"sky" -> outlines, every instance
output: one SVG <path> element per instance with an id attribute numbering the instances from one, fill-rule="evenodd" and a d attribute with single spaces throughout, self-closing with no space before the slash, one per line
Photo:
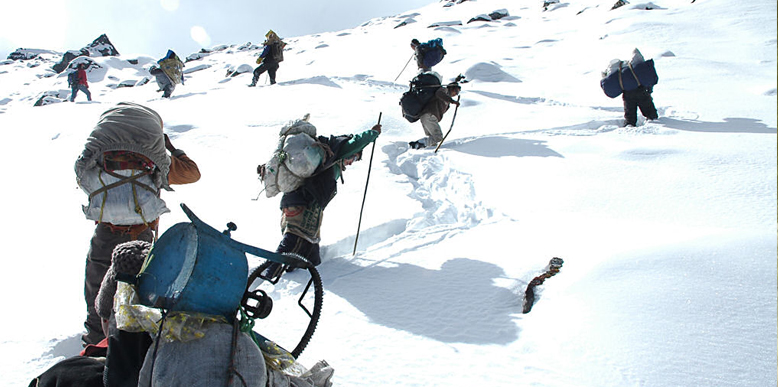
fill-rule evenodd
<path id="1" fill-rule="evenodd" d="M 163 55 L 171 48 L 183 57 L 200 50 L 223 44 L 261 43 L 268 29 L 273 29 L 283 38 L 353 28 L 372 18 L 390 16 L 435 2 L 431 0 L 364 1 L 356 0 L 295 0 L 273 1 L 234 0 L 216 2 L 205 0 L 140 0 L 131 2 L 90 0 L 41 0 L 37 1 L 4 1 L 0 8 L 5 16 L 0 24 L 0 58 L 4 59 L 17 48 L 47 49 L 61 52 L 86 46 L 104 32 L 123 56 L 149 55 L 154 57 Z"/>
<path id="2" fill-rule="evenodd" d="M 223 50 L 186 64 L 187 84 L 177 86 L 170 99 L 162 99 L 144 61 L 133 64 L 121 58 L 97 57 L 88 74 L 92 103 L 81 92 L 71 104 L 65 75 L 49 71 L 59 58 L 45 54 L 33 60 L 0 62 L 0 164 L 3 168 L 3 268 L 0 272 L 0 384 L 20 387 L 58 361 L 78 353 L 85 314 L 83 295 L 84 261 L 95 226 L 81 211 L 88 197 L 76 184 L 73 164 L 102 113 L 121 101 L 134 101 L 158 111 L 173 144 L 200 165 L 201 180 L 161 194 L 171 212 L 160 217 L 160 232 L 187 219 L 179 205 L 184 202 L 200 219 L 220 231 L 235 222 L 234 240 L 271 251 L 279 244 L 280 196 L 266 197 L 255 168 L 270 159 L 284 124 L 307 114 L 320 135 L 359 133 L 381 120 L 382 134 L 361 160 L 345 170 L 337 195 L 325 210 L 321 232 L 322 263 L 318 268 L 324 287 L 322 315 L 312 339 L 298 360 L 306 368 L 324 358 L 334 369 L 334 386 L 657 387 L 764 387 L 778 384 L 778 84 L 776 1 L 768 0 L 734 4 L 729 0 L 653 0 L 650 12 L 635 4 L 612 11 L 599 0 L 579 0 L 550 6 L 548 12 L 515 0 L 477 0 L 446 8 L 432 4 L 411 19 L 390 17 L 362 28 L 299 37 L 289 44 L 273 86 L 264 74 L 256 87 L 248 88 L 258 50 Z M 434 69 L 447 81 L 462 72 L 461 107 L 447 111 L 440 124 L 449 135 L 438 151 L 409 149 L 408 143 L 424 136 L 421 124 L 405 121 L 397 104 L 415 74 L 407 41 L 440 36 L 448 53 Z M 660 118 L 624 128 L 622 99 L 606 97 L 599 85 L 600 73 L 613 58 L 629 58 L 636 47 L 655 64 L 659 79 L 652 95 Z M 307 322 L 296 303 L 308 279 L 306 272 L 286 273 L 276 285 L 262 284 L 274 305 L 269 318 L 256 321 L 255 330 L 288 348 L 297 343 Z M 522 314 L 524 288 L 556 256 L 565 260 L 560 272 L 540 285 L 532 312 Z M 466 23 L 469 19 L 503 8 L 512 16 L 497 21 Z M 361 212 L 362 218 L 356 253 L 354 247 Z M 262 259 L 248 256 L 252 268 Z M 246 71 L 233 77 L 225 69 Z"/>

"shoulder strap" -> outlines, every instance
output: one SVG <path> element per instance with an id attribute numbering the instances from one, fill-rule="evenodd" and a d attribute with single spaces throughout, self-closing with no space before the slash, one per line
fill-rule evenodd
<path id="1" fill-rule="evenodd" d="M 638 85 L 638 86 L 642 86 L 642 85 L 635 72 L 631 64 L 631 62 L 628 62 L 628 67 L 629 65 L 630 70 Z M 623 85 L 622 88 L 623 90 Z"/>
<path id="2" fill-rule="evenodd" d="M 149 191 L 156 195 L 160 193 L 149 186 L 138 181 L 141 177 L 150 175 L 150 171 L 145 171 L 139 174 L 130 176 L 129 177 L 121 175 L 111 171 L 104 170 L 101 165 L 101 172 L 104 172 L 112 176 L 120 179 L 119 181 L 106 185 L 105 185 L 89 194 L 89 199 L 101 193 L 124 184 L 131 184 L 136 185 Z"/>

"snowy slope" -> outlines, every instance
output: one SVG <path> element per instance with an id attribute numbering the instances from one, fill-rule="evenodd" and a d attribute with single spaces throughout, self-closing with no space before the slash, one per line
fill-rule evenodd
<path id="1" fill-rule="evenodd" d="M 21 385 L 61 359 L 78 353 L 83 316 L 83 265 L 93 227 L 79 210 L 87 199 L 76 186 L 72 166 L 99 115 L 118 101 L 137 101 L 160 112 L 173 143 L 199 163 L 203 179 L 162 195 L 172 212 L 161 219 L 162 229 L 187 219 L 177 204 L 186 203 L 202 220 L 221 230 L 228 221 L 236 222 L 235 240 L 272 250 L 280 240 L 278 199 L 262 197 L 254 168 L 268 158 L 282 124 L 308 113 L 321 134 L 355 133 L 373 126 L 381 112 L 384 132 L 377 142 L 356 256 L 352 254 L 369 157 L 351 167 L 324 217 L 321 271 L 326 292 L 321 323 L 300 360 L 307 367 L 324 358 L 335 368 L 336 386 L 764 386 L 776 384 L 776 216 L 778 212 L 776 144 L 776 3 L 762 0 L 736 5 L 720 0 L 634 2 L 615 10 L 600 1 L 559 2 L 543 12 L 540 2 L 478 0 L 445 7 L 442 1 L 392 17 L 373 19 L 354 29 L 284 39 L 289 43 L 276 85 L 247 88 L 251 72 L 229 77 L 228 72 L 253 68 L 259 42 L 237 42 L 186 64 L 187 82 L 163 101 L 153 81 L 142 85 L 152 58 L 94 58 L 102 68 L 88 75 L 94 101 L 31 106 L 47 91 L 54 100 L 68 97 L 65 75 L 48 70 L 60 58 L 48 52 L 33 60 L 0 62 L 0 161 L 5 167 L 6 266 L 0 286 L 5 311 L 0 339 L 0 385 Z M 422 137 L 421 126 L 403 120 L 397 103 L 414 73 L 408 44 L 413 37 L 423 40 L 441 36 L 449 54 L 435 69 L 448 81 L 460 73 L 468 76 L 454 126 L 440 152 L 408 150 L 407 142 Z M 608 99 L 599 88 L 600 73 L 612 58 L 628 58 L 635 47 L 655 61 L 660 80 L 653 94 L 661 118 L 623 129 L 621 99 Z M 277 304 L 269 319 L 257 323 L 257 331 L 288 345 L 302 334 L 296 300 L 306 277 L 291 272 L 270 292 Z M 540 287 L 538 301 L 530 314 L 521 314 L 523 288 L 555 255 L 566 260 L 561 272 Z M 472 17 L 506 9 L 510 16 L 495 21 L 467 23 Z M 453 109 L 442 120 L 443 131 L 450 129 Z"/>

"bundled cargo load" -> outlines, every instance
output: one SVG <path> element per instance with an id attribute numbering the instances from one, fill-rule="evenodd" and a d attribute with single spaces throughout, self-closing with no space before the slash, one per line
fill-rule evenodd
<path id="1" fill-rule="evenodd" d="M 645 60 L 639 50 L 635 49 L 633 53 L 633 58 L 629 61 L 624 61 L 617 59 L 612 60 L 607 68 L 602 74 L 601 87 L 606 95 L 611 98 L 615 98 L 622 94 L 623 91 L 629 91 L 634 90 L 641 86 L 650 89 L 659 82 L 653 59 Z"/>

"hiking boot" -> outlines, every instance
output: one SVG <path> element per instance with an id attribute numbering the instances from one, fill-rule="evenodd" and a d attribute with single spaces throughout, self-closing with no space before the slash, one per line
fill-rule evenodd
<path id="1" fill-rule="evenodd" d="M 411 141 L 413 142 L 409 142 L 409 146 L 413 149 L 421 149 L 426 147 L 427 146 L 419 141 Z"/>
<path id="2" fill-rule="evenodd" d="M 252 83 L 246 86 L 250 87 L 255 87 L 256 85 L 256 83 L 252 82 Z"/>

